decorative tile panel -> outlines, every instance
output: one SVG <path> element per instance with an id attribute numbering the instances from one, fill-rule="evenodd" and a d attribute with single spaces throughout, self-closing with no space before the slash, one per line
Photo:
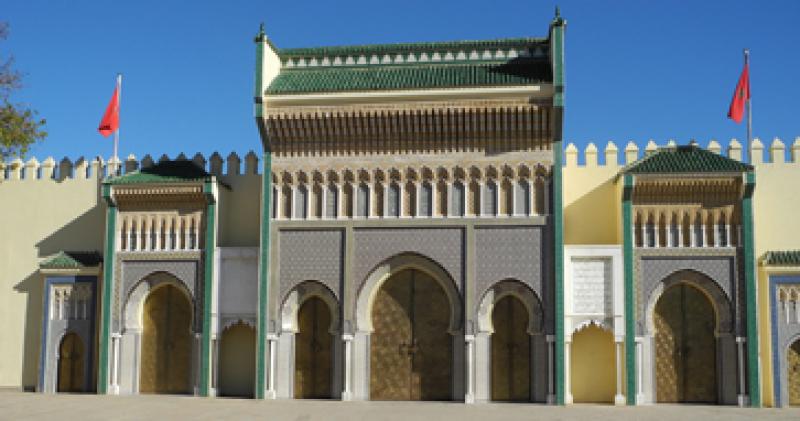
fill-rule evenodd
<path id="1" fill-rule="evenodd" d="M 603 314 L 610 317 L 614 316 L 613 299 L 613 287 L 612 262 L 611 258 L 584 258 L 574 257 L 572 263 L 572 286 L 573 294 L 572 301 L 573 305 L 572 312 L 578 314 Z"/>
<path id="2" fill-rule="evenodd" d="M 538 296 L 543 303 L 547 302 L 542 292 L 543 266 L 544 253 L 542 245 L 543 235 L 541 227 L 523 226 L 509 226 L 505 227 L 484 227 L 475 229 L 476 265 L 475 269 L 477 297 L 481 297 L 488 288 L 496 282 L 506 279 L 516 279 L 528 285 Z"/>
<path id="3" fill-rule="evenodd" d="M 342 230 L 280 230 L 278 243 L 279 261 L 280 296 L 281 300 L 298 283 L 309 280 L 314 280 L 320 282 L 329 288 L 337 298 L 340 294 L 340 287 L 342 278 L 344 234 Z"/>
<path id="4" fill-rule="evenodd" d="M 738 333 L 743 329 L 744 303 L 743 279 L 741 275 L 736 250 L 686 250 L 675 249 L 671 250 L 660 250 L 644 252 L 640 250 L 636 252 L 635 264 L 637 307 L 637 330 L 638 334 L 643 334 L 646 318 L 646 307 L 651 295 L 659 283 L 673 273 L 683 270 L 692 270 L 700 273 L 711 279 L 718 285 L 724 296 L 714 299 L 727 299 L 733 312 L 730 316 L 733 324 L 732 328 Z"/>
<path id="5" fill-rule="evenodd" d="M 431 259 L 443 268 L 453 279 L 459 291 L 463 290 L 464 274 L 463 262 L 464 258 L 464 231 L 460 228 L 410 228 L 384 229 L 354 229 L 354 255 L 353 279 L 357 291 L 361 286 L 370 272 L 382 262 L 394 256 L 406 253 L 416 253 Z"/>

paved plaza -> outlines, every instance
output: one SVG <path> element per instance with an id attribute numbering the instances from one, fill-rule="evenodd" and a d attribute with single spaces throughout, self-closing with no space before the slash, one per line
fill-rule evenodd
<path id="1" fill-rule="evenodd" d="M 752 409 L 731 407 L 658 405 L 635 407 L 621 407 L 590 405 L 559 407 L 531 404 L 483 404 L 467 405 L 459 403 L 431 402 L 354 402 L 298 400 L 256 401 L 255 400 L 142 395 L 137 396 L 55 395 L 2 391 L 0 395 L 0 420 L 51 420 L 55 419 L 106 420 L 221 420 L 257 419 L 311 421 L 315 420 L 336 421 L 378 420 L 385 421 L 410 421 L 414 420 L 437 421 L 451 420 L 464 421 L 509 420 L 589 420 L 593 421 L 656 420 L 701 420 L 705 421 L 766 420 L 800 420 L 800 408 L 786 409 Z"/>

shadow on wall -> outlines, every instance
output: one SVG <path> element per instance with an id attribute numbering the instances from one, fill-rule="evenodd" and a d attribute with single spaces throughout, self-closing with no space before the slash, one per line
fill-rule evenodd
<path id="1" fill-rule="evenodd" d="M 105 207 L 100 196 L 99 180 L 98 182 L 97 197 L 93 207 L 46 237 L 37 243 L 37 256 L 40 260 L 62 250 L 69 251 L 102 251 L 105 226 Z M 41 337 L 42 333 L 43 301 L 43 290 L 44 278 L 37 270 L 28 275 L 25 279 L 14 286 L 16 292 L 26 294 L 26 312 L 25 316 L 22 371 L 22 389 L 28 391 L 34 391 L 37 383 L 39 367 Z M 96 372 L 96 368 L 92 368 L 92 373 Z M 95 308 L 99 308 L 98 302 Z"/>
<path id="2" fill-rule="evenodd" d="M 613 176 L 607 180 L 570 203 L 564 208 L 564 238 L 566 244 L 616 244 L 618 239 L 618 222 L 617 209 L 620 205 L 617 201 L 617 193 Z"/>
<path id="3" fill-rule="evenodd" d="M 15 292 L 26 294 L 26 309 L 24 331 L 22 374 L 22 387 L 24 391 L 34 392 L 37 381 L 39 361 L 41 336 L 42 332 L 43 304 L 43 277 L 37 272 L 30 273 L 25 279 L 14 286 Z"/>

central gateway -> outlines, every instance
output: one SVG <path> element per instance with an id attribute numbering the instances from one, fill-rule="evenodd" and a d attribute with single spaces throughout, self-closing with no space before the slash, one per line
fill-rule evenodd
<path id="1" fill-rule="evenodd" d="M 451 400 L 451 338 L 447 331 L 450 314 L 449 304 L 444 291 L 432 277 L 418 270 L 408 269 L 391 276 L 378 291 L 374 301 L 372 317 L 374 329 L 371 339 L 370 368 L 370 395 L 372 400 Z"/>

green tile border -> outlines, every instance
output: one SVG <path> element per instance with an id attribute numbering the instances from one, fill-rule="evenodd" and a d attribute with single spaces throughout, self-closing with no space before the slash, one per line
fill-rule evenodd
<path id="1" fill-rule="evenodd" d="M 257 321 L 257 345 L 256 368 L 256 399 L 264 399 L 266 388 L 266 360 L 267 312 L 269 280 L 270 223 L 271 217 L 271 194 L 272 190 L 271 173 L 272 160 L 270 150 L 263 153 L 264 170 L 262 175 L 261 210 L 259 265 Z"/>
<path id="2" fill-rule="evenodd" d="M 106 230 L 103 269 L 102 295 L 99 346 L 97 389 L 97 394 L 107 394 L 109 383 L 109 360 L 111 325 L 111 315 L 112 295 L 114 282 L 115 238 L 117 208 L 111 197 L 111 185 L 103 183 L 102 188 L 102 196 L 107 205 L 106 214 Z"/>
<path id="3" fill-rule="evenodd" d="M 636 372 L 635 357 L 636 349 L 635 338 L 636 334 L 635 327 L 635 321 L 633 265 L 634 255 L 633 251 L 632 198 L 634 180 L 632 174 L 625 174 L 623 189 L 623 244 L 624 296 L 625 328 L 625 364 L 626 374 L 625 378 L 626 390 L 626 401 L 628 405 L 636 405 Z"/>
<path id="4" fill-rule="evenodd" d="M 214 255 L 216 243 L 216 199 L 214 195 L 214 186 L 212 182 L 206 181 L 203 190 L 207 200 L 206 211 L 206 225 L 204 259 L 204 272 L 203 313 L 201 347 L 201 366 L 199 393 L 202 396 L 209 396 L 211 388 L 210 380 L 211 328 L 213 293 Z"/>
<path id="5" fill-rule="evenodd" d="M 756 267 L 754 243 L 754 223 L 752 198 L 756 183 L 756 179 L 754 171 L 747 171 L 745 175 L 745 193 L 742 200 L 742 209 L 744 244 L 744 257 L 746 313 L 747 351 L 748 360 L 747 367 L 748 387 L 751 407 L 761 407 L 760 368 L 758 330 L 757 294 L 756 275 Z"/>
<path id="6" fill-rule="evenodd" d="M 566 22 L 557 14 L 551 25 L 551 45 L 554 89 L 553 104 L 554 111 L 553 128 L 553 190 L 552 194 L 553 226 L 555 310 L 555 343 L 554 368 L 556 404 L 565 405 L 565 352 L 564 311 L 564 266 L 563 257 L 564 253 L 563 228 L 563 189 L 562 170 L 563 152 L 562 147 L 564 100 L 564 30 Z"/>

